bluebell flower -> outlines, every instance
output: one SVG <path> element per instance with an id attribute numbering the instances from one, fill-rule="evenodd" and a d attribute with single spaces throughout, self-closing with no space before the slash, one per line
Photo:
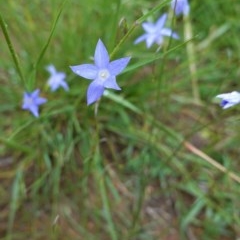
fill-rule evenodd
<path id="1" fill-rule="evenodd" d="M 23 100 L 22 109 L 27 110 L 28 110 L 36 117 L 40 116 L 39 115 L 39 105 L 41 105 L 48 101 L 47 100 L 47 99 L 40 97 L 39 96 L 40 91 L 41 90 L 37 89 L 31 93 L 24 92 Z"/>
<path id="2" fill-rule="evenodd" d="M 67 92 L 69 89 L 68 85 L 65 80 L 66 76 L 66 74 L 62 72 L 57 72 L 54 66 L 52 65 L 48 65 L 46 69 L 50 74 L 50 78 L 48 80 L 48 84 L 50 87 L 51 91 L 55 91 L 60 87 L 64 88 Z"/>
<path id="3" fill-rule="evenodd" d="M 94 64 L 85 64 L 74 66 L 70 66 L 70 67 L 74 73 L 86 79 L 93 80 L 90 84 L 87 91 L 87 105 L 91 104 L 98 100 L 103 94 L 105 88 L 109 88 L 117 90 L 121 90 L 116 81 L 116 76 L 124 70 L 130 60 L 130 57 L 121 58 L 117 60 L 110 62 L 109 56 L 105 46 L 104 46 L 103 42 L 99 39 L 95 49 L 94 60 Z"/>
<path id="4" fill-rule="evenodd" d="M 240 93 L 236 91 L 234 91 L 230 93 L 226 93 L 218 95 L 215 97 L 222 99 L 221 103 L 220 104 L 223 109 L 225 109 L 233 106 L 240 103 Z"/>
<path id="5" fill-rule="evenodd" d="M 136 39 L 134 43 L 136 44 L 142 42 L 142 41 L 146 41 L 146 45 L 148 49 L 149 48 L 151 47 L 153 43 L 157 43 L 159 45 L 163 44 L 164 36 L 172 37 L 178 40 L 179 36 L 169 28 L 165 28 L 164 26 L 167 18 L 167 14 L 163 14 L 156 22 L 157 23 L 148 22 L 144 22 L 142 25 L 142 26 L 146 33 Z"/>
<path id="6" fill-rule="evenodd" d="M 189 0 L 172 0 L 171 5 L 172 8 L 177 16 L 181 14 L 185 15 L 185 16 L 189 14 L 190 8 L 188 1 Z"/>

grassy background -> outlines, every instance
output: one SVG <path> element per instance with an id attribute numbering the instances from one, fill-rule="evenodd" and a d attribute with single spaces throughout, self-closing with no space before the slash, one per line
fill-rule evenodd
<path id="1" fill-rule="evenodd" d="M 166 41 L 161 50 L 156 53 L 157 45 L 147 50 L 144 42 L 133 46 L 133 41 L 143 32 L 140 23 L 145 19 L 155 20 L 163 13 L 170 10 L 168 1 L 91 0 L 87 1 L 67 0 L 64 5 L 58 0 L 13 1 L 0 1 L 0 12 L 5 21 L 25 79 L 25 86 L 21 81 L 2 33 L 0 32 L 1 51 L 0 68 L 0 181 L 0 239 L 58 239 L 103 240 L 208 239 L 238 239 L 240 235 L 240 201 L 239 162 L 240 148 L 238 106 L 223 111 L 213 98 L 218 94 L 238 90 L 240 75 L 240 59 L 239 24 L 240 4 L 238 0 L 190 1 L 191 9 L 190 15 L 193 32 L 194 55 L 201 99 L 198 103 L 193 99 L 186 45 L 183 39 L 184 23 L 182 16 L 167 23 L 181 36 L 181 40 Z M 110 54 L 131 28 L 135 28 L 115 52 L 113 59 L 128 56 L 133 57 L 125 73 L 117 77 L 122 92 L 111 91 L 100 100 L 97 117 L 94 113 L 96 106 L 86 106 L 86 90 L 89 82 L 73 74 L 68 66 L 91 62 L 97 40 L 101 38 Z M 30 89 L 41 88 L 41 96 L 48 98 L 48 103 L 42 106 L 40 118 L 36 119 L 28 112 L 21 109 L 22 95 L 26 88 Z M 51 93 L 46 86 L 48 75 L 44 67 L 52 62 L 59 71 L 66 71 L 70 92 L 59 91 Z M 52 38 L 41 60 L 36 64 L 52 32 Z M 54 31 L 51 30 L 62 7 L 61 14 Z M 224 173 L 225 169 L 237 175 Z"/>

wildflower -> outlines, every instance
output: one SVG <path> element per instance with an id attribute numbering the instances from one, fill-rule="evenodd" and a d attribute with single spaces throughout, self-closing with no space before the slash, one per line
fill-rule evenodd
<path id="1" fill-rule="evenodd" d="M 220 104 L 223 109 L 225 109 L 233 106 L 240 103 L 240 93 L 236 91 L 234 91 L 230 93 L 226 93 L 218 95 L 215 97 L 222 99 L 221 103 Z"/>
<path id="2" fill-rule="evenodd" d="M 181 14 L 185 15 L 185 16 L 189 14 L 190 8 L 188 1 L 189 0 L 172 0 L 171 5 L 172 8 L 177 16 Z"/>
<path id="3" fill-rule="evenodd" d="M 146 22 L 143 23 L 142 26 L 146 33 L 136 39 L 134 43 L 136 44 L 143 41 L 146 41 L 146 44 L 147 48 L 150 48 L 154 42 L 160 45 L 163 43 L 163 37 L 165 36 L 172 37 L 176 39 L 177 39 L 180 37 L 170 29 L 169 28 L 165 28 L 164 25 L 166 21 L 167 17 L 167 14 L 163 14 L 157 21 L 156 23 Z"/>
<path id="4" fill-rule="evenodd" d="M 69 89 L 68 85 L 65 80 L 66 76 L 66 74 L 62 72 L 57 72 L 54 66 L 52 65 L 48 65 L 46 69 L 50 74 L 50 78 L 48 80 L 48 85 L 50 86 L 51 90 L 52 91 L 56 91 L 59 87 L 63 87 L 67 92 Z"/>
<path id="5" fill-rule="evenodd" d="M 86 79 L 93 80 L 90 84 L 87 91 L 87 103 L 88 105 L 98 100 L 103 94 L 105 88 L 109 88 L 117 90 L 121 90 L 121 89 L 116 82 L 116 77 L 127 65 L 130 60 L 130 57 L 123 58 L 110 62 L 109 56 L 107 51 L 102 41 L 99 39 L 95 49 L 94 60 L 94 64 L 85 64 L 74 66 L 70 66 L 70 67 L 74 73 Z"/>
<path id="6" fill-rule="evenodd" d="M 41 105 L 48 101 L 47 100 L 47 99 L 39 97 L 40 90 L 38 89 L 37 89 L 31 93 L 24 92 L 23 100 L 22 109 L 27 110 L 28 110 L 36 117 L 40 116 L 39 115 L 39 105 Z"/>

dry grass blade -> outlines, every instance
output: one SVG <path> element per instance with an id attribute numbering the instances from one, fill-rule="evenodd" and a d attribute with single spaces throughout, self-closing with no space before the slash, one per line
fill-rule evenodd
<path id="1" fill-rule="evenodd" d="M 222 172 L 228 174 L 230 178 L 239 183 L 240 183 L 240 177 L 238 176 L 234 173 L 225 168 L 224 166 L 220 164 L 215 160 L 210 157 L 206 154 L 200 150 L 198 149 L 190 143 L 188 142 L 184 142 L 184 146 L 189 150 L 196 155 L 200 157 L 215 167 Z"/>

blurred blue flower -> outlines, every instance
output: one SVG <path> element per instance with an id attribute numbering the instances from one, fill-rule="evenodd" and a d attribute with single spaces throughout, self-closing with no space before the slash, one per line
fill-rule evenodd
<path id="1" fill-rule="evenodd" d="M 147 48 L 150 48 L 154 42 L 160 45 L 163 43 L 163 37 L 165 36 L 172 37 L 178 40 L 179 36 L 169 28 L 165 28 L 164 25 L 166 21 L 167 17 L 167 14 L 163 14 L 156 22 L 157 23 L 148 22 L 144 22 L 142 25 L 142 26 L 146 33 L 141 36 L 134 41 L 134 44 L 138 44 L 139 42 L 146 41 L 146 44 Z"/>
<path id="2" fill-rule="evenodd" d="M 127 65 L 130 60 L 130 57 L 123 58 L 110 62 L 109 56 L 107 51 L 102 41 L 99 39 L 95 49 L 94 60 L 94 64 L 85 64 L 74 66 L 70 66 L 70 67 L 74 73 L 86 79 L 93 80 L 90 84 L 87 91 L 87 103 L 88 105 L 98 100 L 102 95 L 104 91 L 104 88 L 109 88 L 117 90 L 121 90 L 121 89 L 116 82 L 116 76 L 121 72 L 122 72 Z"/>
<path id="3" fill-rule="evenodd" d="M 69 89 L 68 85 L 65 80 L 66 76 L 66 74 L 62 72 L 57 72 L 54 66 L 52 65 L 48 65 L 46 69 L 50 74 L 50 78 L 48 80 L 48 85 L 50 86 L 51 90 L 51 91 L 55 91 L 60 87 L 64 88 L 67 92 Z"/>
<path id="4" fill-rule="evenodd" d="M 36 117 L 40 116 L 39 115 L 39 105 L 41 105 L 48 101 L 47 100 L 47 99 L 39 97 L 40 90 L 38 89 L 37 89 L 31 93 L 24 92 L 23 100 L 22 109 L 27 110 L 28 110 Z"/>
<path id="5" fill-rule="evenodd" d="M 223 109 L 225 109 L 233 106 L 240 103 L 240 93 L 236 91 L 234 91 L 230 93 L 226 93 L 218 95 L 215 97 L 222 99 L 221 104 L 220 104 Z"/>
<path id="6" fill-rule="evenodd" d="M 190 8 L 188 1 L 189 0 L 172 0 L 171 5 L 172 8 L 177 16 L 181 14 L 185 15 L 185 16 L 189 14 Z"/>

